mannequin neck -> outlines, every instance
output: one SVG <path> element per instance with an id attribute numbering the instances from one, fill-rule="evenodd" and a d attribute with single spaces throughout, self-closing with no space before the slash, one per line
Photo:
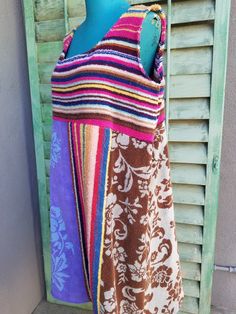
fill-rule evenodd
<path id="1" fill-rule="evenodd" d="M 113 10 L 116 9 L 117 11 L 118 7 L 122 12 L 126 10 L 130 5 L 129 4 L 126 0 L 96 0 L 96 5 L 94 0 L 86 0 L 86 20 L 90 22 L 92 20 L 100 18 L 103 20 L 105 15 L 110 13 L 114 15 L 114 14 Z M 102 13 L 102 14 L 99 13 L 103 12 Z"/>

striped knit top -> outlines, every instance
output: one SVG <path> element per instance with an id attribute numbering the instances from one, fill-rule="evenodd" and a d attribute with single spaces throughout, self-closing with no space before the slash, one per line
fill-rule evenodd
<path id="1" fill-rule="evenodd" d="M 163 67 L 163 56 L 166 34 L 166 19 L 162 8 L 157 4 L 147 5 L 135 5 L 129 7 L 96 45 L 88 51 L 71 57 L 65 57 L 76 29 L 72 29 L 64 38 L 62 51 L 57 61 L 51 77 L 52 99 L 52 119 L 66 121 L 79 120 L 83 123 L 104 127 L 150 142 L 154 141 L 154 135 L 157 124 L 161 123 L 165 118 L 164 93 L 165 81 Z M 149 11 L 154 11 L 159 15 L 161 22 L 161 34 L 157 47 L 151 74 L 146 73 L 140 58 L 140 37 L 143 21 Z"/>

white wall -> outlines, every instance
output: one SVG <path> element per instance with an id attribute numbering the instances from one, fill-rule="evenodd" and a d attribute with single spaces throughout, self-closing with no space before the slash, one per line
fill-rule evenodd
<path id="1" fill-rule="evenodd" d="M 236 266 L 236 0 L 231 0 L 231 15 L 229 41 L 228 69 L 227 74 L 224 124 L 221 169 L 218 224 L 217 228 L 216 249 L 215 263 L 223 265 L 232 265 Z M 219 313 L 223 313 L 227 314 L 236 313 L 236 273 L 232 273 L 220 271 L 214 271 L 212 304 L 216 307 L 220 307 Z"/>
<path id="2" fill-rule="evenodd" d="M 39 224 L 35 169 L 35 161 L 33 144 L 31 112 L 28 80 L 26 52 L 21 3 L 15 0 L 0 0 L 0 7 L 0 132 L 0 314 L 31 314 L 43 296 L 42 263 L 40 247 Z"/>

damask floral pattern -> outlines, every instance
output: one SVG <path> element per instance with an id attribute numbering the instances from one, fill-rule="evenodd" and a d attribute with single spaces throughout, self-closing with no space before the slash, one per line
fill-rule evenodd
<path id="1" fill-rule="evenodd" d="M 68 241 L 68 237 L 66 233 L 66 228 L 65 223 L 63 219 L 62 213 L 60 208 L 55 206 L 51 206 L 50 211 L 50 217 L 51 239 L 51 246 L 52 254 L 51 252 L 52 270 L 52 283 L 57 287 L 59 291 L 62 291 L 66 280 L 69 280 L 69 276 L 70 277 L 66 271 L 68 267 L 67 258 L 67 251 L 71 251 L 74 255 L 74 247 L 72 242 Z"/>
<path id="2" fill-rule="evenodd" d="M 107 186 L 107 193 L 105 213 L 104 248 L 102 259 L 100 299 L 100 313 L 124 314 L 131 313 L 160 314 L 176 314 L 183 300 L 184 296 L 175 229 L 172 184 L 170 178 L 169 156 L 165 128 L 165 121 L 157 127 L 154 144 L 138 140 L 118 132 L 113 131 L 109 170 L 109 176 Z"/>
<path id="3" fill-rule="evenodd" d="M 55 131 L 53 131 L 51 137 L 51 150 L 50 163 L 53 168 L 55 167 L 59 160 L 61 156 L 60 154 L 61 150 L 61 140 L 58 136 L 57 132 Z"/>

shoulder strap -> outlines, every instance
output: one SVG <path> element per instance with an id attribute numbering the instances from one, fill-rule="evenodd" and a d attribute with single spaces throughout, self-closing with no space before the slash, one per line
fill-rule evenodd
<path id="1" fill-rule="evenodd" d="M 63 60 L 66 54 L 72 40 L 74 33 L 74 29 L 76 28 L 74 28 L 67 33 L 66 34 L 63 39 L 63 46 L 62 51 L 59 57 L 59 60 Z"/>
<path id="2" fill-rule="evenodd" d="M 159 42 L 157 48 L 155 57 L 154 62 L 154 70 L 153 74 L 156 80 L 160 81 L 158 82 L 162 81 L 164 75 L 163 56 L 165 47 L 166 39 L 166 17 L 164 12 L 159 4 L 154 4 L 149 6 L 149 10 L 157 13 L 160 19 L 161 23 L 161 32 Z"/>
<path id="3" fill-rule="evenodd" d="M 137 43 L 139 52 L 140 54 L 140 36 L 142 28 L 142 24 L 146 16 L 150 11 L 154 12 L 159 16 L 161 23 L 161 31 L 159 41 L 157 44 L 156 55 L 155 53 L 154 62 L 153 72 L 152 74 L 155 81 L 160 82 L 162 81 L 164 74 L 163 57 L 166 39 L 166 17 L 164 12 L 159 4 L 153 4 L 148 6 L 144 5 L 140 4 L 142 5 L 136 5 L 135 7 L 142 11 L 142 16 L 140 22 Z M 141 63 L 141 60 L 138 61 Z"/>
<path id="4" fill-rule="evenodd" d="M 129 7 L 127 12 L 125 12 L 122 16 L 112 28 L 106 37 L 110 43 L 114 42 L 115 49 L 118 49 L 139 59 L 140 49 L 140 36 L 142 28 L 143 22 L 145 18 L 149 11 L 153 11 L 159 16 L 161 23 L 161 32 L 154 60 L 153 74 L 156 80 L 161 80 L 163 76 L 162 56 L 164 52 L 166 36 L 166 18 L 164 12 L 159 4 L 153 4 L 148 6 L 143 4 L 138 4 Z M 139 63 L 140 65 L 140 58 Z"/>

